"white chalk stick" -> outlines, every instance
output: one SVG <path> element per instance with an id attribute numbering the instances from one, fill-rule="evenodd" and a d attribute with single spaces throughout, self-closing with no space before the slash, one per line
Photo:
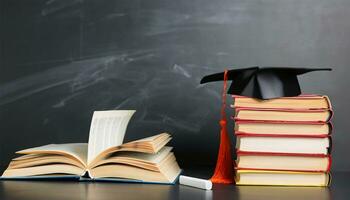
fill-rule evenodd
<path id="1" fill-rule="evenodd" d="M 209 180 L 202 179 L 191 177 L 181 175 L 179 178 L 179 183 L 183 185 L 194 187 L 207 190 L 211 190 L 212 188 L 212 182 Z"/>

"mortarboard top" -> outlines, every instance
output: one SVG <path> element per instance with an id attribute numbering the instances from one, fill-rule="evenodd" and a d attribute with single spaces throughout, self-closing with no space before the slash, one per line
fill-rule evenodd
<path id="1" fill-rule="evenodd" d="M 286 97 L 297 96 L 301 94 L 300 86 L 298 81 L 297 76 L 302 74 L 314 71 L 331 71 L 331 68 L 302 68 L 280 67 L 257 67 L 242 68 L 238 69 L 228 70 L 227 75 L 227 80 L 231 80 L 233 81 L 227 93 L 232 94 L 246 96 L 254 98 L 263 99 L 269 99 L 282 97 Z M 209 82 L 220 81 L 224 81 L 224 72 L 204 76 L 200 82 L 201 84 Z"/>

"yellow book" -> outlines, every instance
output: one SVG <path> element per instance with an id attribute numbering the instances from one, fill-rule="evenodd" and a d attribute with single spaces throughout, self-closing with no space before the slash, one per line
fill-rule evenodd
<path id="1" fill-rule="evenodd" d="M 282 171 L 275 171 L 253 170 L 237 170 L 235 179 L 237 185 L 262 185 L 285 186 L 329 186 L 331 179 L 330 173 L 316 172 L 304 172 Z"/>

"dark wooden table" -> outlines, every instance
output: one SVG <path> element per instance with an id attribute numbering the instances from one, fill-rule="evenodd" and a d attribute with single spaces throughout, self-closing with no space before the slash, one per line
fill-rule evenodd
<path id="1" fill-rule="evenodd" d="M 207 191 L 180 185 L 162 185 L 140 184 L 128 184 L 101 182 L 84 182 L 62 181 L 0 181 L 0 200 L 55 200 L 72 199 L 76 200 L 83 199 L 93 200 L 114 199 L 112 200 L 120 199 L 124 200 L 131 199 L 150 199 L 154 200 L 161 199 L 187 199 L 191 200 L 200 199 L 239 199 L 246 200 L 250 199 L 255 200 L 263 199 L 274 200 L 299 200 L 304 199 L 311 200 L 315 199 L 320 200 L 350 199 L 350 172 L 333 172 L 332 186 L 328 188 L 320 187 L 276 187 L 254 186 L 215 185 L 212 191 Z"/>

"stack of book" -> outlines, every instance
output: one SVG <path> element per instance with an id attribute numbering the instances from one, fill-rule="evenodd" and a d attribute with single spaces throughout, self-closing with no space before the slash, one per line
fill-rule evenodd
<path id="1" fill-rule="evenodd" d="M 328 96 L 310 95 L 302 95 L 297 97 L 285 97 L 268 100 L 261 100 L 239 96 L 234 96 L 234 103 L 232 106 L 235 110 L 235 133 L 237 137 L 236 146 L 237 155 L 236 166 L 236 185 L 280 185 L 303 186 L 327 186 L 330 182 L 330 177 L 331 157 L 330 153 L 331 147 L 331 137 L 332 125 L 330 121 L 333 114 Z"/>

